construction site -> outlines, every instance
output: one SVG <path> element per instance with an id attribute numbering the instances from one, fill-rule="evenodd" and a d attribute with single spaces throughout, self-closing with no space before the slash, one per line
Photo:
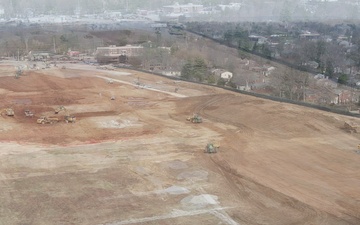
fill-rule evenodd
<path id="1" fill-rule="evenodd" d="M 262 99 L 214 87 L 180 81 L 126 69 L 100 70 L 92 65 L 70 63 L 37 70 L 30 69 L 18 72 L 16 62 L 2 61 L 0 65 L 0 190 L 0 225 L 19 224 L 77 224 L 115 225 L 136 224 L 301 224 L 360 224 L 360 162 L 358 126 L 360 119 L 331 113 L 301 106 Z"/>

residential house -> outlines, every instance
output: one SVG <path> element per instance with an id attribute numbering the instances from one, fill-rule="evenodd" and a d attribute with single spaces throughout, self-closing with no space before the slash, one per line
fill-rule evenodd
<path id="1" fill-rule="evenodd" d="M 46 61 L 50 59 L 53 54 L 53 53 L 45 51 L 30 51 L 28 55 L 28 59 L 31 61 Z"/>
<path id="2" fill-rule="evenodd" d="M 268 67 L 265 66 L 263 70 L 263 75 L 267 77 L 273 73 L 276 69 L 276 68 L 272 66 Z"/>
<path id="3" fill-rule="evenodd" d="M 327 77 L 323 74 L 318 74 L 314 76 L 314 79 L 324 79 Z"/>
<path id="4" fill-rule="evenodd" d="M 317 40 L 321 37 L 320 34 L 317 33 L 305 32 L 301 34 L 300 33 L 300 37 L 301 39 L 312 40 Z"/>
<path id="5" fill-rule="evenodd" d="M 233 73 L 230 72 L 222 69 L 215 69 L 211 71 L 213 75 L 214 74 L 216 76 L 221 78 L 227 81 L 228 81 L 233 77 Z"/>
<path id="6" fill-rule="evenodd" d="M 264 44 L 266 43 L 268 39 L 266 37 L 255 35 L 250 35 L 249 38 L 251 41 L 255 41 L 259 44 Z"/>
<path id="7" fill-rule="evenodd" d="M 334 96 L 331 102 L 331 103 L 336 104 L 346 104 L 352 102 L 352 95 L 351 91 L 347 90 L 340 90 L 336 89 L 334 90 L 333 91 L 333 96 Z"/>
<path id="8" fill-rule="evenodd" d="M 223 11 L 228 10 L 240 10 L 240 9 L 242 5 L 241 3 L 230 3 L 226 5 L 225 5 L 220 4 L 220 5 L 217 6 Z"/>
<path id="9" fill-rule="evenodd" d="M 163 75 L 170 76 L 175 76 L 179 77 L 181 75 L 181 71 L 169 70 L 165 70 L 161 72 Z"/>

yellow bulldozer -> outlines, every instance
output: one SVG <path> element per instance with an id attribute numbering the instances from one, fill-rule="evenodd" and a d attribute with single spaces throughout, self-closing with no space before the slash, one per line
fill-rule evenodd
<path id="1" fill-rule="evenodd" d="M 40 124 L 51 124 L 56 123 L 60 120 L 59 119 L 55 117 L 51 117 L 41 116 L 38 120 L 37 118 L 37 123 Z"/>
<path id="2" fill-rule="evenodd" d="M 205 151 L 203 152 L 208 153 L 217 153 L 220 147 L 220 145 L 216 145 L 212 143 L 208 143 L 205 148 Z"/>
<path id="3" fill-rule="evenodd" d="M 2 109 L 4 110 L 0 111 L 2 115 L 3 112 L 5 112 L 5 115 L 10 116 L 14 116 L 14 114 L 15 114 L 13 109 L 11 108 L 5 108 L 7 109 Z"/>
<path id="4" fill-rule="evenodd" d="M 76 117 L 74 116 L 73 116 L 68 115 L 64 116 L 64 119 L 66 123 L 75 123 L 76 119 Z"/>
<path id="5" fill-rule="evenodd" d="M 202 117 L 197 114 L 193 114 L 193 116 L 192 117 L 188 117 L 187 120 L 188 121 L 192 122 L 193 123 L 202 123 Z"/>
<path id="6" fill-rule="evenodd" d="M 344 130 L 345 130 L 350 133 L 358 133 L 360 131 L 360 127 L 359 124 L 352 122 L 345 122 L 344 124 L 344 128 L 343 126 Z"/>

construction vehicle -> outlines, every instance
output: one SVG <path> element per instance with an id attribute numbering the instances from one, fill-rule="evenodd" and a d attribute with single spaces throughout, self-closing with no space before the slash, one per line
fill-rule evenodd
<path id="1" fill-rule="evenodd" d="M 16 79 L 20 78 L 21 74 L 22 76 L 22 71 L 20 67 L 18 67 L 17 72 L 16 70 L 15 77 Z"/>
<path id="2" fill-rule="evenodd" d="M 25 116 L 28 117 L 33 117 L 34 115 L 31 111 L 27 109 L 28 110 L 23 111 L 25 112 Z"/>
<path id="3" fill-rule="evenodd" d="M 62 111 L 66 111 L 66 108 L 63 106 L 59 106 L 59 107 L 55 109 L 55 114 L 57 114 Z"/>
<path id="4" fill-rule="evenodd" d="M 216 145 L 212 143 L 208 143 L 205 148 L 205 151 L 203 152 L 208 153 L 217 153 L 220 147 L 219 145 Z"/>
<path id="5" fill-rule="evenodd" d="M 353 122 L 345 122 L 344 124 L 344 128 L 343 126 L 344 130 L 345 130 L 350 133 L 356 133 L 360 132 L 360 126 L 357 124 Z"/>
<path id="6" fill-rule="evenodd" d="M 68 115 L 64 116 L 64 119 L 66 123 L 75 123 L 76 119 L 76 117 L 74 116 L 73 116 Z"/>
<path id="7" fill-rule="evenodd" d="M 1 113 L 4 112 L 6 112 L 4 113 L 8 116 L 14 116 L 14 110 L 11 108 L 5 108 L 7 109 L 3 109 L 1 112 Z"/>
<path id="8" fill-rule="evenodd" d="M 66 66 L 62 66 L 61 69 L 66 69 Z"/>
<path id="9" fill-rule="evenodd" d="M 192 122 L 193 123 L 202 123 L 202 117 L 197 114 L 193 114 L 193 116 L 192 117 L 188 117 L 187 120 L 188 121 Z"/>
<path id="10" fill-rule="evenodd" d="M 37 118 L 37 123 L 40 124 L 51 124 L 56 123 L 60 120 L 58 118 L 50 117 L 43 116 L 41 117 L 38 119 Z"/>

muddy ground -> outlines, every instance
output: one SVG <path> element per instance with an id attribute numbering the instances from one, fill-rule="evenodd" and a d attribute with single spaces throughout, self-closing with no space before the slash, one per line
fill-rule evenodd
<path id="1" fill-rule="evenodd" d="M 360 224 L 360 155 L 356 153 L 360 135 L 346 132 L 343 128 L 344 121 L 360 122 L 356 119 L 293 105 L 275 102 L 229 92 L 220 89 L 171 80 L 147 74 L 126 70 L 100 70 L 88 65 L 68 64 L 65 69 L 52 68 L 43 70 L 26 71 L 20 79 L 14 79 L 14 65 L 2 63 L 0 67 L 0 109 L 13 108 L 16 116 L 8 118 L 3 111 L 0 118 L 0 224 L 114 224 L 350 224 Z M 209 141 L 221 145 L 217 154 L 204 154 L 204 147 Z M 36 124 L 37 119 L 41 116 L 57 117 L 60 121 L 53 124 Z M 199 113 L 204 121 L 200 124 L 193 124 L 185 119 L 194 113 Z M 64 123 L 65 114 L 77 116 L 77 123 Z M 54 109 L 62 104 L 68 110 L 55 114 Z M 26 117 L 24 113 L 25 108 L 35 112 L 34 117 Z"/>

